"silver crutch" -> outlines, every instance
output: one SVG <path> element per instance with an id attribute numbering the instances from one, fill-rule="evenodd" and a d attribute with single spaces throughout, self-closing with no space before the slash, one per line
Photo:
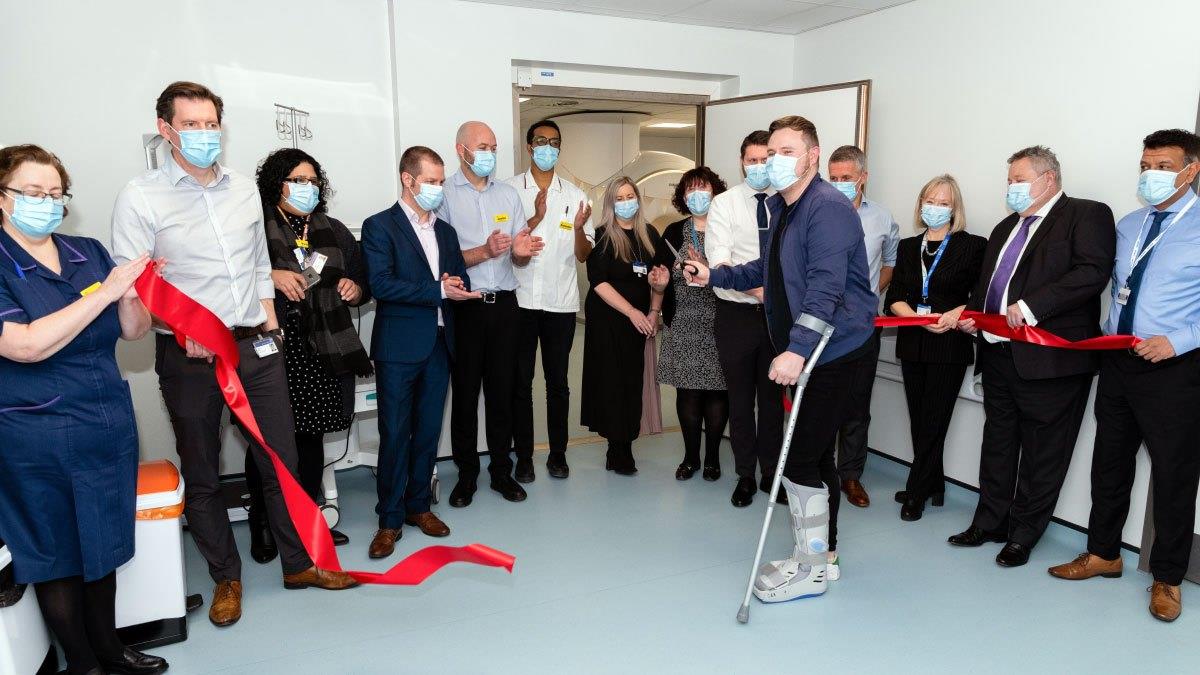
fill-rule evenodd
<path id="1" fill-rule="evenodd" d="M 737 621 L 744 624 L 748 623 L 750 612 L 749 608 L 754 584 L 756 580 L 778 493 L 793 435 L 803 394 L 812 372 L 834 331 L 834 326 L 809 314 L 802 314 L 794 323 L 822 334 L 820 340 L 807 361 L 798 379 L 785 434 L 770 492 L 767 499 L 767 509 L 760 535 L 744 598 L 737 615 Z"/>

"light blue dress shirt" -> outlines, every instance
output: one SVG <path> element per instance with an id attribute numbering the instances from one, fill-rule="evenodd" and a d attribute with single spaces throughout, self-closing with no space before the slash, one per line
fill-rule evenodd
<path id="1" fill-rule="evenodd" d="M 459 170 L 444 183 L 444 202 L 437 212 L 438 217 L 450 224 L 456 232 L 463 251 L 483 245 L 492 232 L 497 229 L 515 238 L 518 232 L 526 226 L 527 219 L 522 206 L 520 194 L 511 186 L 490 178 L 482 191 L 476 189 Z M 510 252 L 468 268 L 472 290 L 483 291 L 514 291 L 518 285 Z"/>
<path id="2" fill-rule="evenodd" d="M 1178 356 L 1200 346 L 1200 201 L 1180 217 L 1172 215 L 1163 220 L 1163 228 L 1168 228 L 1151 252 L 1137 298 L 1132 332 L 1139 337 L 1147 338 L 1159 335 L 1166 336 Z M 1117 251 L 1110 292 L 1111 305 L 1103 328 L 1106 334 L 1115 334 L 1120 316 L 1125 307 L 1116 302 L 1117 293 L 1123 287 L 1133 268 L 1131 254 L 1139 238 L 1144 239 L 1149 229 L 1155 207 L 1144 207 L 1125 216 L 1117 224 Z M 1197 196 L 1189 189 L 1181 198 L 1164 211 L 1178 214 Z"/>
<path id="3" fill-rule="evenodd" d="M 881 298 L 883 294 L 878 291 L 882 267 L 895 267 L 899 240 L 899 227 L 887 209 L 864 198 L 858 210 L 863 229 L 867 255 L 871 288 Z"/>

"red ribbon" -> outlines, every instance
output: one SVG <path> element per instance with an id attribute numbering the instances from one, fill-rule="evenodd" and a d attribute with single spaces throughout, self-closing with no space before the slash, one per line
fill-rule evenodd
<path id="1" fill-rule="evenodd" d="M 1129 349 L 1141 342 L 1141 338 L 1130 335 L 1107 335 L 1076 341 L 1067 340 L 1040 328 L 1026 325 L 1015 328 L 1010 327 L 1005 316 L 998 314 L 988 314 L 968 310 L 961 313 L 960 320 L 973 319 L 977 328 L 986 332 L 1015 341 L 1061 349 L 1093 351 L 1121 349 Z M 875 322 L 876 327 L 904 327 L 930 325 L 938 322 L 940 315 L 924 315 L 907 317 L 876 317 Z"/>
<path id="2" fill-rule="evenodd" d="M 1010 327 L 1004 315 L 964 310 L 959 319 L 973 319 L 977 328 L 986 332 L 1015 341 L 1055 348 L 1091 351 L 1123 349 L 1132 348 L 1142 341 L 1139 337 L 1128 335 L 1107 335 L 1076 341 L 1069 341 L 1040 328 L 1024 325 L 1017 328 Z M 941 314 L 902 317 L 890 316 L 876 317 L 874 325 L 879 328 L 896 327 L 909 327 L 931 325 L 939 321 Z M 790 412 L 792 403 L 786 388 L 783 397 L 784 412 Z"/>
<path id="3" fill-rule="evenodd" d="M 184 348 L 189 337 L 215 354 L 215 373 L 228 407 L 252 436 L 265 450 L 273 465 L 279 480 L 288 512 L 306 550 L 316 566 L 327 570 L 342 571 L 328 526 L 319 509 L 274 451 L 264 440 L 237 372 L 239 352 L 230 332 L 215 315 L 159 276 L 152 261 L 135 283 L 137 293 L 151 313 L 172 329 L 180 346 Z M 512 555 L 477 543 L 462 547 L 432 546 L 417 551 L 382 573 L 348 570 L 350 576 L 363 583 L 398 585 L 417 585 L 449 563 L 460 562 L 504 568 L 511 573 L 515 559 Z"/>

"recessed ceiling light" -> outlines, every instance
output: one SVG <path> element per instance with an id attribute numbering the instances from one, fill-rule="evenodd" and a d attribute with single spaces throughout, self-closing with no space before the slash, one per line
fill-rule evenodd
<path id="1" fill-rule="evenodd" d="M 695 123 L 667 122 L 659 122 L 647 125 L 645 125 L 649 128 L 676 129 L 694 127 Z"/>

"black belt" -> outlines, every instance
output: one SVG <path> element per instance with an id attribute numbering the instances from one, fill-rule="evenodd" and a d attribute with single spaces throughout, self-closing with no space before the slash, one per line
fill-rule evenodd
<path id="1" fill-rule="evenodd" d="M 760 313 L 763 311 L 763 305 L 760 303 L 747 303 L 727 300 L 722 298 L 717 298 L 718 304 L 722 304 L 732 308 L 743 309 L 748 309 Z"/>
<path id="2" fill-rule="evenodd" d="M 516 292 L 508 290 L 502 290 L 500 291 L 480 291 L 481 297 L 476 301 L 486 304 L 494 304 L 498 298 L 509 296 L 513 296 Z"/>
<path id="3" fill-rule="evenodd" d="M 234 327 L 230 329 L 232 335 L 235 341 L 258 337 L 266 333 L 265 323 L 257 326 L 248 327 L 242 326 Z"/>

